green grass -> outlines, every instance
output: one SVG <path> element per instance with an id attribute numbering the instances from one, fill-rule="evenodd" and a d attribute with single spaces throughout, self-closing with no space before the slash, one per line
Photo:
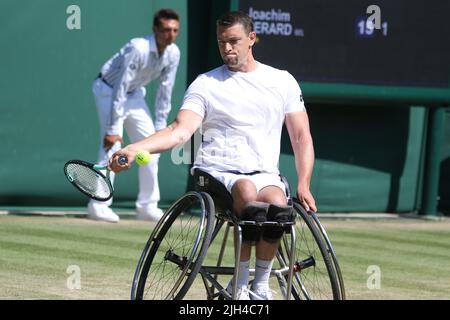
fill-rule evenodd
<path id="1" fill-rule="evenodd" d="M 15 216 L 7 215 L 0 217 L 0 299 L 129 299 L 132 279 L 139 256 L 154 224 L 123 219 L 119 224 L 110 224 L 91 221 L 84 218 Z M 322 220 L 332 240 L 338 255 L 343 273 L 348 299 L 450 299 L 450 221 L 429 221 L 405 219 L 381 221 L 377 220 L 324 220 Z M 78 266 L 80 270 L 81 289 L 68 289 L 67 282 L 71 276 L 66 269 L 72 265 Z M 369 289 L 367 283 L 370 276 L 367 272 L 369 266 L 376 266 L 380 268 L 381 274 L 380 288 Z M 219 249 L 219 245 L 214 245 L 207 255 L 207 263 L 212 265 Z M 232 264 L 232 258 L 227 257 L 227 262 Z M 200 298 L 202 293 L 198 290 Z"/>
<path id="2" fill-rule="evenodd" d="M 128 299 L 135 266 L 152 224 L 141 224 L 125 221 L 118 225 L 92 222 L 85 219 L 52 218 L 42 217 L 14 217 L 2 216 L 0 220 L 0 284 L 0 299 Z M 67 268 L 72 265 L 80 267 L 81 290 L 70 290 L 67 286 L 67 278 L 72 275 L 67 273 Z"/>
<path id="3" fill-rule="evenodd" d="M 429 221 L 401 219 L 392 221 L 325 221 L 324 223 L 333 242 L 339 258 L 349 299 L 450 299 L 450 221 Z M 381 279 L 379 288 L 373 288 L 368 281 L 371 275 L 369 266 L 375 266 L 379 267 Z"/>

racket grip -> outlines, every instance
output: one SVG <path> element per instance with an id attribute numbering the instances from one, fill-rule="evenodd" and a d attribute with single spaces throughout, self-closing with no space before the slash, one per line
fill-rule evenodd
<path id="1" fill-rule="evenodd" d="M 124 165 L 128 163 L 128 160 L 126 156 L 121 155 L 120 157 L 119 155 L 118 162 L 120 165 Z"/>

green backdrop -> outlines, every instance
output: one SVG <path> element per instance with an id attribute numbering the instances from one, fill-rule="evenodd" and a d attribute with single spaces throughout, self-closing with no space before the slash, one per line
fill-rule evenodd
<path id="1" fill-rule="evenodd" d="M 177 42 L 181 50 L 182 56 L 173 97 L 173 108 L 169 120 L 173 119 L 182 100 L 185 89 L 198 73 L 204 72 L 220 63 L 214 35 L 214 22 L 220 12 L 226 9 L 227 2 L 199 0 L 143 1 L 80 0 L 75 3 L 81 8 L 81 30 L 68 30 L 66 26 L 68 15 L 65 9 L 74 2 L 62 0 L 1 0 L 0 7 L 2 49 L 0 53 L 2 76 L 0 80 L 0 136 L 3 142 L 0 154 L 0 207 L 36 206 L 84 206 L 87 199 L 66 182 L 62 169 L 66 160 L 77 158 L 95 162 L 99 142 L 98 121 L 91 89 L 92 83 L 103 63 L 131 38 L 150 33 L 153 13 L 161 7 L 172 7 L 181 14 L 181 32 Z M 373 212 L 390 211 L 403 212 L 417 210 L 420 206 L 425 135 L 428 112 L 424 107 L 400 107 L 386 103 L 376 106 L 364 105 L 362 97 L 356 104 L 319 104 L 316 93 L 305 85 L 304 94 L 310 118 L 316 153 L 312 188 L 320 211 L 343 212 L 360 211 Z M 189 188 L 188 164 L 179 165 L 172 163 L 170 153 L 164 153 L 160 160 L 161 205 L 169 204 Z M 450 116 L 447 112 L 446 134 L 442 157 L 439 210 L 450 211 Z M 115 206 L 132 206 L 137 193 L 137 172 L 135 167 L 127 173 L 118 176 L 116 185 L 117 195 Z M 293 156 L 286 133 L 284 133 L 280 165 L 282 173 L 288 176 L 294 187 L 296 182 Z M 147 101 L 152 108 L 156 84 L 149 85 Z"/>
<path id="2" fill-rule="evenodd" d="M 321 211 L 399 212 L 414 211 L 418 205 L 420 182 L 420 169 L 423 150 L 424 121 L 426 112 L 424 107 L 380 107 L 309 104 L 308 111 L 315 148 L 316 160 L 312 181 L 312 190 Z M 284 144 L 280 169 L 292 177 L 296 177 L 290 145 Z M 285 141 L 289 140 L 285 133 Z"/>
<path id="3" fill-rule="evenodd" d="M 450 110 L 447 110 L 446 115 L 446 122 L 444 140 L 442 151 L 442 157 L 440 171 L 439 196 L 439 203 L 438 207 L 440 211 L 446 214 L 450 214 Z"/>
<path id="4" fill-rule="evenodd" d="M 170 119 L 174 117 L 177 107 L 181 102 L 184 94 L 187 70 L 187 1 L 175 0 L 154 1 L 142 0 L 123 1 L 99 0 L 80 0 L 75 2 L 62 0 L 2 0 L 0 4 L 2 25 L 0 30 L 2 75 L 0 79 L 0 136 L 4 142 L 1 153 L 0 180 L 0 206 L 32 205 L 37 206 L 66 205 L 83 205 L 86 201 L 65 179 L 62 169 L 66 160 L 77 158 L 95 162 L 100 141 L 97 116 L 91 86 L 103 63 L 122 47 L 129 39 L 151 33 L 154 12 L 163 7 L 172 7 L 181 14 L 181 32 L 177 42 L 182 53 L 181 60 L 173 95 L 173 109 Z M 161 183 L 161 192 L 164 196 L 182 193 L 186 188 L 187 168 L 171 165 L 167 154 L 159 160 L 163 163 L 161 181 L 178 181 L 174 184 Z M 134 168 L 131 172 L 119 176 L 117 180 L 118 200 L 126 201 L 135 198 L 137 191 L 137 172 Z M 71 3 L 80 7 L 81 29 L 68 30 L 65 22 L 71 15 L 65 12 Z M 153 108 L 155 85 L 150 85 L 147 101 Z"/>

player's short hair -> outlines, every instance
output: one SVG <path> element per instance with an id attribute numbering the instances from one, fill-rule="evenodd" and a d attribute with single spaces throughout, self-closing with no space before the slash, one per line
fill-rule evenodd
<path id="1" fill-rule="evenodd" d="M 175 20 L 179 21 L 179 15 L 174 10 L 170 9 L 161 9 L 155 13 L 153 21 L 153 25 L 154 27 L 158 27 L 161 26 L 161 19 Z"/>
<path id="2" fill-rule="evenodd" d="M 236 24 L 242 24 L 246 33 L 254 32 L 254 28 L 253 21 L 250 16 L 249 16 L 245 13 L 241 11 L 229 11 L 222 15 L 216 22 L 216 27 L 230 27 Z"/>

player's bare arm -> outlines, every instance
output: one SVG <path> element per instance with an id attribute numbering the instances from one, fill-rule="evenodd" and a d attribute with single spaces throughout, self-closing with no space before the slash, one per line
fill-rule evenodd
<path id="1" fill-rule="evenodd" d="M 151 153 L 160 153 L 171 149 L 177 145 L 182 144 L 189 140 L 194 133 L 200 126 L 202 122 L 202 117 L 190 110 L 180 110 L 174 122 L 164 129 L 159 131 L 145 139 L 129 145 L 113 154 L 109 162 L 109 166 L 114 172 L 118 172 L 128 168 L 135 158 L 135 155 L 138 150 L 145 150 Z M 128 160 L 127 164 L 123 166 L 117 163 L 117 158 L 122 155 L 126 156 Z"/>
<path id="2" fill-rule="evenodd" d="M 314 163 L 314 159 L 315 157 L 312 137 L 310 131 L 308 116 L 306 112 L 292 112 L 294 113 L 287 113 L 285 122 L 289 135 L 295 158 L 295 163 L 298 177 L 297 196 L 300 202 L 305 208 L 307 210 L 317 211 L 314 198 L 310 191 L 310 184 Z"/>

